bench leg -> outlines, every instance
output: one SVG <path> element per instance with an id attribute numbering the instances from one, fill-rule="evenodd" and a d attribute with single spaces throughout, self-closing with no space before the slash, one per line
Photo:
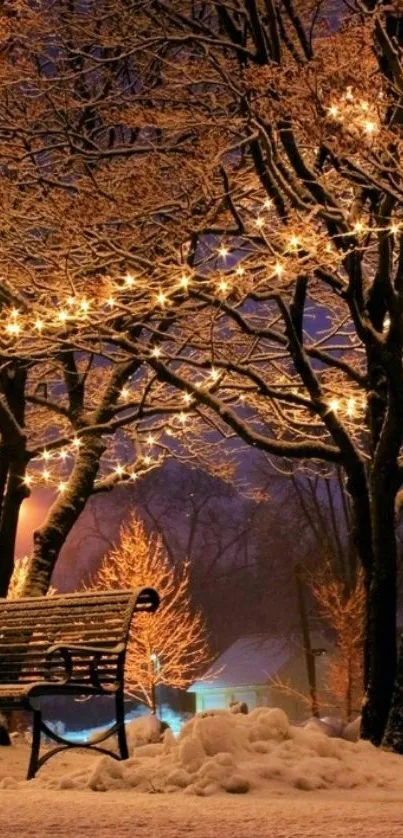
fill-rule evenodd
<path id="1" fill-rule="evenodd" d="M 27 776 L 27 781 L 34 778 L 38 767 L 41 733 L 41 712 L 38 710 L 33 710 L 33 725 L 32 744 L 30 761 Z"/>
<path id="2" fill-rule="evenodd" d="M 116 721 L 119 726 L 117 732 L 118 743 L 121 759 L 124 760 L 129 757 L 126 735 L 124 717 L 125 719 L 124 708 L 124 697 L 122 692 L 118 691 L 115 696 L 116 702 Z"/>

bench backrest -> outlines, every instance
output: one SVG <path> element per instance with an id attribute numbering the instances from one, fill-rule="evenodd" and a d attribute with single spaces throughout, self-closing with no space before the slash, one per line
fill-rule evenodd
<path id="1" fill-rule="evenodd" d="M 94 591 L 12 600 L 0 599 L 0 684 L 44 682 L 62 673 L 64 667 L 62 655 L 55 654 L 49 658 L 48 651 L 51 646 L 81 647 L 94 646 L 105 651 L 104 674 L 106 680 L 114 677 L 115 668 L 112 655 L 127 644 L 133 612 L 138 611 L 155 612 L 159 602 L 158 594 L 151 587 L 137 590 Z M 83 683 L 89 679 L 87 654 L 78 652 L 74 664 L 74 680 Z"/>

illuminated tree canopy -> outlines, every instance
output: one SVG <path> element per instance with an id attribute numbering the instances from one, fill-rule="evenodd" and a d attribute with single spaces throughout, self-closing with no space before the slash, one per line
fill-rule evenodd
<path id="1" fill-rule="evenodd" d="M 18 503 L 31 481 L 59 486 L 60 494 L 43 529 L 37 533 L 26 591 L 46 590 L 60 547 L 91 493 L 151 467 L 163 450 L 217 462 L 222 443 L 233 438 L 312 470 L 341 468 L 354 513 L 354 539 L 363 569 L 367 603 L 363 733 L 379 744 L 384 737 L 396 676 L 396 557 L 395 510 L 400 500 L 403 421 L 402 341 L 403 223 L 401 177 L 402 16 L 399 7 L 378 2 L 344 4 L 266 0 L 222 2 L 88 0 L 81 4 L 18 4 L 12 18 L 3 10 L 1 35 L 4 59 L 0 91 L 0 157 L 4 187 L 2 198 L 0 351 L 2 359 L 0 479 L 3 495 L 0 541 L 6 545 L 5 582 L 9 580 Z M 403 730 L 387 732 L 387 744 L 403 749 Z"/>

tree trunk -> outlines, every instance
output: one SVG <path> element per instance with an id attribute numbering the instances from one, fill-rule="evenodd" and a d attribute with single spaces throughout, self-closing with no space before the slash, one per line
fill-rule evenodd
<path id="1" fill-rule="evenodd" d="M 368 615 L 367 627 L 368 631 L 369 669 L 362 715 L 362 737 L 370 740 L 376 745 L 381 745 L 390 709 L 396 672 L 396 549 L 394 512 L 394 503 L 395 493 L 384 479 L 376 479 L 371 499 L 372 536 L 373 548 L 373 565 L 367 605 Z"/>
<path id="2" fill-rule="evenodd" d="M 104 443 L 97 437 L 87 436 L 84 440 L 66 490 L 51 507 L 44 525 L 34 533 L 34 547 L 29 569 L 23 590 L 23 596 L 38 596 L 46 594 L 49 587 L 53 570 L 62 547 L 70 531 L 83 510 L 88 499 L 92 493 L 94 483 L 99 469 L 100 459 L 105 448 Z"/>
<path id="3" fill-rule="evenodd" d="M 29 491 L 23 482 L 25 471 L 25 459 L 23 458 L 19 461 L 11 462 L 9 472 L 6 491 L 2 507 L 1 521 L 0 526 L 0 553 L 1 557 L 0 572 L 0 597 L 6 597 L 14 566 L 15 546 L 21 505 L 24 499 L 29 495 Z"/>

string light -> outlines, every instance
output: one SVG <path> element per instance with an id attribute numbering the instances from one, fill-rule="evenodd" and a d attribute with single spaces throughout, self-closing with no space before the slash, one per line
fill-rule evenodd
<path id="1" fill-rule="evenodd" d="M 109 307 L 112 308 L 116 306 L 116 302 L 114 298 L 113 297 L 109 297 L 106 302 Z"/>
<path id="2" fill-rule="evenodd" d="M 146 439 L 147 443 L 150 445 L 154 445 L 155 441 L 155 439 L 153 435 L 151 434 L 149 434 Z"/>
<path id="3" fill-rule="evenodd" d="M 60 481 L 58 484 L 58 490 L 61 494 L 65 492 L 67 487 L 67 483 L 64 481 Z"/>
<path id="4" fill-rule="evenodd" d="M 75 437 L 72 442 L 72 446 L 76 449 L 78 449 L 81 447 L 82 443 L 81 439 L 80 439 L 77 437 Z"/>
<path id="5" fill-rule="evenodd" d="M 149 465 L 152 461 L 152 460 L 151 456 L 147 455 L 146 454 L 143 458 L 145 464 Z"/>
<path id="6" fill-rule="evenodd" d="M 31 475 L 27 474 L 26 474 L 23 479 L 23 483 L 28 487 L 30 487 L 33 481 L 33 477 Z"/>
<path id="7" fill-rule="evenodd" d="M 158 358 L 161 356 L 161 350 L 159 346 L 154 346 L 156 347 L 153 347 L 151 354 L 153 357 Z"/>
<path id="8" fill-rule="evenodd" d="M 215 383 L 219 378 L 220 377 L 220 373 L 217 369 L 211 367 L 210 376 Z"/>
<path id="9" fill-rule="evenodd" d="M 300 245 L 300 241 L 299 237 L 294 234 L 295 235 L 292 235 L 289 241 L 289 248 L 293 249 L 297 249 Z"/>
<path id="10" fill-rule="evenodd" d="M 264 226 L 264 220 L 260 215 L 255 221 L 255 225 L 260 229 Z"/>
<path id="11" fill-rule="evenodd" d="M 45 450 L 44 450 L 42 454 L 43 459 L 47 462 L 49 461 L 51 457 L 51 453 L 49 451 Z"/>
<path id="12" fill-rule="evenodd" d="M 127 288 L 131 288 L 134 286 L 136 281 L 134 276 L 130 273 L 127 273 L 124 279 L 124 283 Z"/>
<path id="13" fill-rule="evenodd" d="M 243 267 L 241 266 L 239 266 L 236 268 L 236 272 L 237 276 L 243 276 L 245 273 L 245 271 Z"/>
<path id="14" fill-rule="evenodd" d="M 284 271 L 284 266 L 279 262 L 277 262 L 275 263 L 273 271 L 275 275 L 280 276 L 282 275 Z"/>
<path id="15" fill-rule="evenodd" d="M 218 291 L 225 294 L 229 289 L 229 283 L 225 280 L 220 280 L 220 281 L 218 284 Z"/>
<path id="16" fill-rule="evenodd" d="M 329 407 L 332 412 L 337 412 L 340 406 L 339 401 L 337 398 L 334 398 L 329 401 Z"/>
<path id="17" fill-rule="evenodd" d="M 376 132 L 377 131 L 377 127 L 376 123 L 370 120 L 367 120 L 364 124 L 364 129 L 366 133 L 370 135 Z"/>
<path id="18" fill-rule="evenodd" d="M 49 480 L 51 475 L 49 470 L 48 469 L 44 469 L 42 472 L 42 476 L 45 481 L 47 481 Z"/>
<path id="19" fill-rule="evenodd" d="M 222 245 L 223 246 L 220 246 L 218 250 L 218 254 L 221 258 L 225 259 L 229 254 L 229 250 L 226 246 Z"/>
<path id="20" fill-rule="evenodd" d="M 362 221 L 357 221 L 355 224 L 353 229 L 354 233 L 359 235 L 363 233 L 365 229 L 365 227 Z"/>
<path id="21" fill-rule="evenodd" d="M 179 283 L 180 287 L 186 290 L 188 289 L 190 282 L 190 278 L 187 274 L 183 274 L 180 278 Z"/>
<path id="22" fill-rule="evenodd" d="M 41 331 L 43 330 L 44 326 L 44 322 L 39 318 L 38 317 L 35 321 L 34 325 L 36 330 L 40 332 Z"/>
<path id="23" fill-rule="evenodd" d="M 400 229 L 400 225 L 394 222 L 393 222 L 390 227 L 390 230 L 391 234 L 396 235 L 399 233 Z"/>
<path id="24" fill-rule="evenodd" d="M 12 323 L 7 324 L 6 328 L 6 332 L 11 335 L 18 335 L 21 331 L 21 327 L 18 323 L 14 322 Z"/>
<path id="25" fill-rule="evenodd" d="M 188 417 L 185 413 L 181 412 L 178 415 L 178 420 L 184 425 L 187 421 Z"/>
<path id="26" fill-rule="evenodd" d="M 355 400 L 352 396 L 348 400 L 347 404 L 347 408 L 346 412 L 349 417 L 353 417 L 354 416 L 356 411 L 355 410 L 356 405 Z"/>
<path id="27" fill-rule="evenodd" d="M 269 198 L 267 198 L 264 202 L 263 207 L 268 210 L 272 208 L 273 204 L 273 201 Z"/>
<path id="28" fill-rule="evenodd" d="M 122 476 L 124 472 L 124 468 L 121 464 L 117 464 L 115 468 L 115 475 L 119 477 L 121 477 Z"/>
<path id="29" fill-rule="evenodd" d="M 339 116 L 339 108 L 335 105 L 333 105 L 329 107 L 328 112 L 331 117 L 336 118 Z"/>
<path id="30" fill-rule="evenodd" d="M 123 387 L 120 393 L 120 397 L 124 400 L 127 400 L 130 396 L 130 392 L 129 388 L 125 387 Z"/>
<path id="31" fill-rule="evenodd" d="M 163 306 L 165 305 L 167 301 L 167 297 L 165 293 L 162 291 L 160 291 L 157 296 L 156 298 L 159 305 Z"/>
<path id="32" fill-rule="evenodd" d="M 192 401 L 192 396 L 191 394 L 186 392 L 185 394 L 184 392 L 183 398 L 186 404 L 189 405 Z"/>
<path id="33" fill-rule="evenodd" d="M 64 311 L 66 310 L 62 310 L 57 314 L 57 318 L 61 323 L 65 323 L 69 317 L 68 312 Z"/>

